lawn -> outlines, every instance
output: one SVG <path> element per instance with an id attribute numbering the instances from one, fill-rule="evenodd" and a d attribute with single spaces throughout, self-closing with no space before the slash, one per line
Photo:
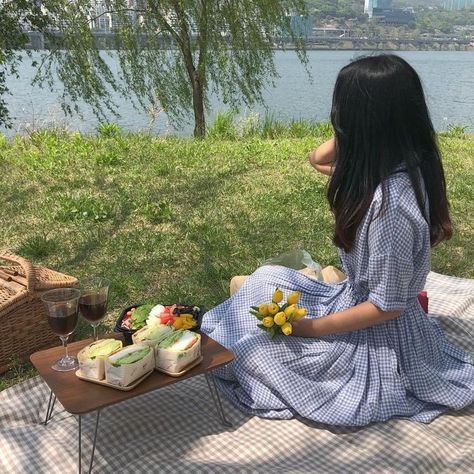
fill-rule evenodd
<path id="1" fill-rule="evenodd" d="M 108 315 L 102 326 L 102 332 L 112 328 L 121 308 L 137 302 L 192 302 L 210 308 L 227 297 L 229 280 L 233 275 L 250 273 L 264 260 L 289 249 L 305 247 L 322 266 L 339 264 L 331 238 L 332 220 L 325 198 L 326 178 L 315 173 L 306 160 L 308 151 L 329 137 L 330 129 L 326 126 L 285 128 L 273 133 L 252 133 L 240 140 L 218 127 L 204 140 L 118 133 L 115 129 L 103 129 L 96 137 L 43 130 L 9 141 L 0 136 L 0 193 L 3 199 L 1 218 L 3 246 L 44 265 L 78 277 L 104 275 L 113 281 Z M 474 136 L 461 133 L 440 135 L 455 231 L 454 238 L 433 250 L 432 270 L 447 274 L 474 279 Z M 27 364 L 20 364 L 0 378 L 0 390 L 34 373 Z M 78 332 L 80 337 L 88 335 L 91 328 L 81 321 Z"/>

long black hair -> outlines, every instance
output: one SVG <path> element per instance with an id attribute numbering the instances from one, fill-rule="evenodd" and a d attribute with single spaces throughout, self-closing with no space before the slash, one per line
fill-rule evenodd
<path id="1" fill-rule="evenodd" d="M 333 96 L 331 120 L 335 132 L 336 146 L 335 166 L 328 186 L 327 195 L 331 209 L 335 216 L 334 243 L 349 252 L 353 247 L 357 230 L 370 205 L 376 188 L 381 183 L 400 166 L 408 172 L 421 212 L 425 215 L 423 180 L 429 203 L 429 216 L 425 216 L 430 226 L 431 246 L 452 236 L 452 230 L 444 174 L 435 132 L 429 114 L 419 76 L 406 61 L 396 55 L 378 55 L 358 59 L 343 68 L 338 75 Z"/>

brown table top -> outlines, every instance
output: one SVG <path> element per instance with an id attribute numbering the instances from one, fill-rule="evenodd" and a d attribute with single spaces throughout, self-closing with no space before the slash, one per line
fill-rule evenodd
<path id="1" fill-rule="evenodd" d="M 29 358 L 41 376 L 56 396 L 59 401 L 69 413 L 80 415 L 106 407 L 166 386 L 180 381 L 187 378 L 206 373 L 230 362 L 234 359 L 234 354 L 211 338 L 203 334 L 201 340 L 203 361 L 190 371 L 179 377 L 172 377 L 155 370 L 152 374 L 131 391 L 123 391 L 79 379 L 75 374 L 74 370 L 66 372 L 59 372 L 52 369 L 51 364 L 65 353 L 62 346 L 33 353 Z M 68 344 L 69 355 L 74 356 L 85 346 L 91 343 L 93 339 L 88 339 Z M 117 333 L 106 337 L 122 338 Z"/>

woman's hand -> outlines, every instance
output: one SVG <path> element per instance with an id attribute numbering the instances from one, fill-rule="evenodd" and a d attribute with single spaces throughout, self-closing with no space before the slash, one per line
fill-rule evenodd
<path id="1" fill-rule="evenodd" d="M 313 330 L 311 321 L 313 320 L 304 318 L 300 320 L 292 322 L 292 331 L 291 335 L 299 337 L 318 337 L 315 335 L 313 335 Z"/>
<path id="2" fill-rule="evenodd" d="M 332 169 L 335 158 L 336 148 L 335 138 L 333 137 L 309 153 L 308 158 L 310 163 L 315 169 L 323 174 L 330 176 L 332 173 Z"/>

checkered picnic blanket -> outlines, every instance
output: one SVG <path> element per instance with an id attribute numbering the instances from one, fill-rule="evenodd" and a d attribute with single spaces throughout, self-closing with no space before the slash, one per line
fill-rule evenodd
<path id="1" fill-rule="evenodd" d="M 301 419 L 272 420 L 244 415 L 224 400 L 224 408 L 234 427 L 225 429 L 219 422 L 204 378 L 199 376 L 102 410 L 93 471 L 103 473 L 266 473 L 270 472 L 283 473 L 474 473 L 474 404 L 461 412 L 444 414 L 428 425 L 398 419 L 361 428 L 334 428 L 307 422 Z M 0 393 L 0 473 L 71 473 L 77 471 L 77 419 L 68 413 L 57 403 L 51 420 L 47 426 L 38 423 L 44 419 L 49 393 L 47 386 L 38 376 Z M 438 317 L 452 341 L 474 354 L 474 281 L 461 279 L 430 273 L 426 286 L 430 300 L 430 313 Z M 83 417 L 83 468 L 87 467 L 92 444 L 95 413 Z"/>

